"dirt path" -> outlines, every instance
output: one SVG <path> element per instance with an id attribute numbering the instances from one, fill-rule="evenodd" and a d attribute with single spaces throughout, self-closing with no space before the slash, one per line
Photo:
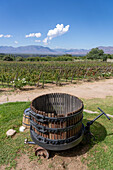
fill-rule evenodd
<path id="1" fill-rule="evenodd" d="M 43 90 L 41 87 L 35 88 L 37 87 L 26 87 L 24 90 L 20 91 L 18 90 L 14 92 L 9 92 L 9 89 L 0 89 L 0 104 L 4 103 L 5 102 L 25 101 L 30 101 L 36 97 L 43 94 L 50 93 L 58 92 L 62 93 L 66 93 L 74 95 L 80 98 L 87 98 L 85 99 L 94 98 L 104 98 L 107 96 L 113 96 L 113 79 L 105 79 L 107 80 L 103 80 L 96 82 L 84 82 L 80 84 L 69 84 L 58 87 L 58 86 L 50 84 L 47 84 Z"/>

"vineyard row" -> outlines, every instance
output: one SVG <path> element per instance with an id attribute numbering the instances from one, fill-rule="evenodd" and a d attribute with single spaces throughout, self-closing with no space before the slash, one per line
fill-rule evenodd
<path id="1" fill-rule="evenodd" d="M 59 85 L 63 82 L 67 82 L 68 81 L 72 83 L 76 82 L 78 80 L 85 80 L 83 79 L 90 80 L 95 80 L 100 79 L 113 77 L 113 65 L 112 63 L 100 62 L 81 61 L 77 62 L 40 62 L 36 63 L 32 62 L 21 63 L 15 62 L 1 62 L 0 65 L 0 85 L 5 86 L 3 85 L 21 89 L 23 86 L 28 85 L 34 85 L 39 86 L 40 82 L 43 88 L 44 88 L 44 84 L 47 83 L 56 83 L 54 84 Z"/>

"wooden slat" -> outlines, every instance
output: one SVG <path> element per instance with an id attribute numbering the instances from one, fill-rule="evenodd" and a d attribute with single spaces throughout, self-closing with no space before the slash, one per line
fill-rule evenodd
<path id="1" fill-rule="evenodd" d="M 64 124 L 65 123 L 60 121 L 60 128 L 63 128 Z M 64 133 L 67 133 L 65 132 L 61 132 L 61 139 L 64 139 Z M 62 115 L 61 113 L 60 117 L 64 117 L 63 113 Z"/>
<path id="2" fill-rule="evenodd" d="M 63 128 L 67 127 L 67 121 L 64 121 L 63 124 Z M 67 132 L 64 132 L 63 135 L 63 139 L 66 139 L 67 135 Z"/>
<path id="3" fill-rule="evenodd" d="M 58 132 L 57 137 L 57 139 L 60 139 L 61 135 L 60 132 Z M 57 124 L 57 128 L 60 128 L 60 121 L 58 121 Z M 58 116 L 59 119 L 60 115 L 60 113 Z"/>
<path id="4" fill-rule="evenodd" d="M 70 138 L 72 135 L 72 129 L 70 129 Z M 72 119 L 70 119 L 70 127 L 72 124 Z M 72 114 L 73 113 L 70 113 L 70 117 Z"/>
<path id="5" fill-rule="evenodd" d="M 42 132 L 42 137 L 44 137 L 44 134 Z M 41 116 L 42 115 L 45 113 L 41 112 Z M 45 126 L 43 125 L 45 124 L 41 123 L 42 126 Z"/>
<path id="6" fill-rule="evenodd" d="M 50 121 L 49 124 L 49 128 L 52 128 L 52 125 Z M 52 137 L 51 133 L 49 133 L 49 139 L 53 138 Z M 48 117 L 51 117 L 51 113 L 48 113 Z"/>
<path id="7" fill-rule="evenodd" d="M 69 125 L 69 119 L 67 119 L 67 128 Z M 67 131 L 67 135 L 66 135 L 68 139 L 69 137 L 69 131 Z M 69 113 L 66 115 L 69 116 Z"/>
<path id="8" fill-rule="evenodd" d="M 81 106 L 78 102 L 78 98 L 71 96 L 67 94 L 55 93 L 51 94 L 49 94 L 42 96 L 38 99 L 36 100 L 36 104 L 31 104 L 32 108 L 33 107 L 33 111 L 35 111 L 37 113 L 41 114 L 45 116 L 52 117 L 62 117 L 69 116 L 75 114 L 76 114 L 76 109 L 80 109 L 78 108 L 82 106 L 82 103 Z M 76 135 L 77 132 L 81 129 L 82 125 L 82 120 L 80 124 L 78 127 L 74 128 L 73 129 L 66 132 L 62 132 L 55 134 L 54 133 L 44 134 L 40 132 L 37 132 L 35 128 L 34 130 L 35 130 L 37 134 L 39 134 L 43 137 L 48 138 L 53 140 L 56 139 L 56 140 L 69 138 L 70 137 Z M 43 126 L 46 126 L 50 128 L 64 128 L 69 126 L 74 125 L 82 118 L 83 113 L 80 113 L 80 114 L 75 117 L 74 117 L 71 119 L 67 119 L 67 121 L 63 122 L 58 122 L 54 123 L 50 122 L 48 124 L 44 123 L 38 122 L 33 118 L 34 122 L 35 122 Z M 42 112 L 38 112 L 38 106 L 42 111 Z M 35 109 L 34 107 L 35 105 L 36 107 Z M 43 112 L 44 110 L 46 113 Z M 26 122 L 28 122 L 27 119 Z"/>
<path id="9" fill-rule="evenodd" d="M 59 128 L 57 126 L 57 122 L 54 122 L 54 128 Z M 55 132 L 54 137 L 54 139 L 57 140 L 57 134 Z M 57 118 L 57 116 L 58 115 L 54 114 L 54 117 Z"/>
<path id="10" fill-rule="evenodd" d="M 51 136 L 52 140 L 54 140 L 54 133 L 52 133 Z M 51 125 L 53 129 L 54 127 L 54 122 L 52 123 L 51 121 Z M 54 117 L 54 113 L 52 113 L 52 117 Z"/>
<path id="11" fill-rule="evenodd" d="M 75 115 L 74 120 L 74 124 L 76 124 L 77 120 Z M 76 135 L 76 128 L 74 128 L 74 135 Z M 75 112 L 75 114 L 76 114 L 76 113 Z"/>
<path id="12" fill-rule="evenodd" d="M 49 134 L 46 134 L 46 138 L 49 138 Z M 44 113 L 46 114 L 44 115 L 48 117 L 48 113 Z M 49 127 L 49 123 L 47 123 L 46 126 Z"/>

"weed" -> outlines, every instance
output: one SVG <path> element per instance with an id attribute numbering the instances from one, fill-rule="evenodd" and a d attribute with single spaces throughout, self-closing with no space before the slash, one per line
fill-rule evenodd
<path id="1" fill-rule="evenodd" d="M 39 159 L 38 161 L 38 165 L 39 163 L 41 166 L 42 162 L 42 159 Z"/>
<path id="2" fill-rule="evenodd" d="M 49 163 L 48 168 L 53 168 L 54 167 L 52 163 Z"/>

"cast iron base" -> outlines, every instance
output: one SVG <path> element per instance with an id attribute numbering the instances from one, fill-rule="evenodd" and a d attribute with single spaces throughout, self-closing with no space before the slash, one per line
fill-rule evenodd
<path id="1" fill-rule="evenodd" d="M 33 128 L 30 128 L 30 132 L 32 140 L 36 143 L 34 144 L 36 144 L 44 148 L 45 149 L 55 151 L 60 151 L 69 149 L 76 146 L 77 145 L 82 141 L 84 134 L 85 128 L 83 124 L 82 127 L 82 131 L 78 138 L 73 141 L 69 143 L 61 144 L 57 145 L 59 144 L 56 145 L 52 144 L 47 144 L 43 142 L 40 142 L 38 139 L 37 141 L 36 134 L 32 129 Z"/>

